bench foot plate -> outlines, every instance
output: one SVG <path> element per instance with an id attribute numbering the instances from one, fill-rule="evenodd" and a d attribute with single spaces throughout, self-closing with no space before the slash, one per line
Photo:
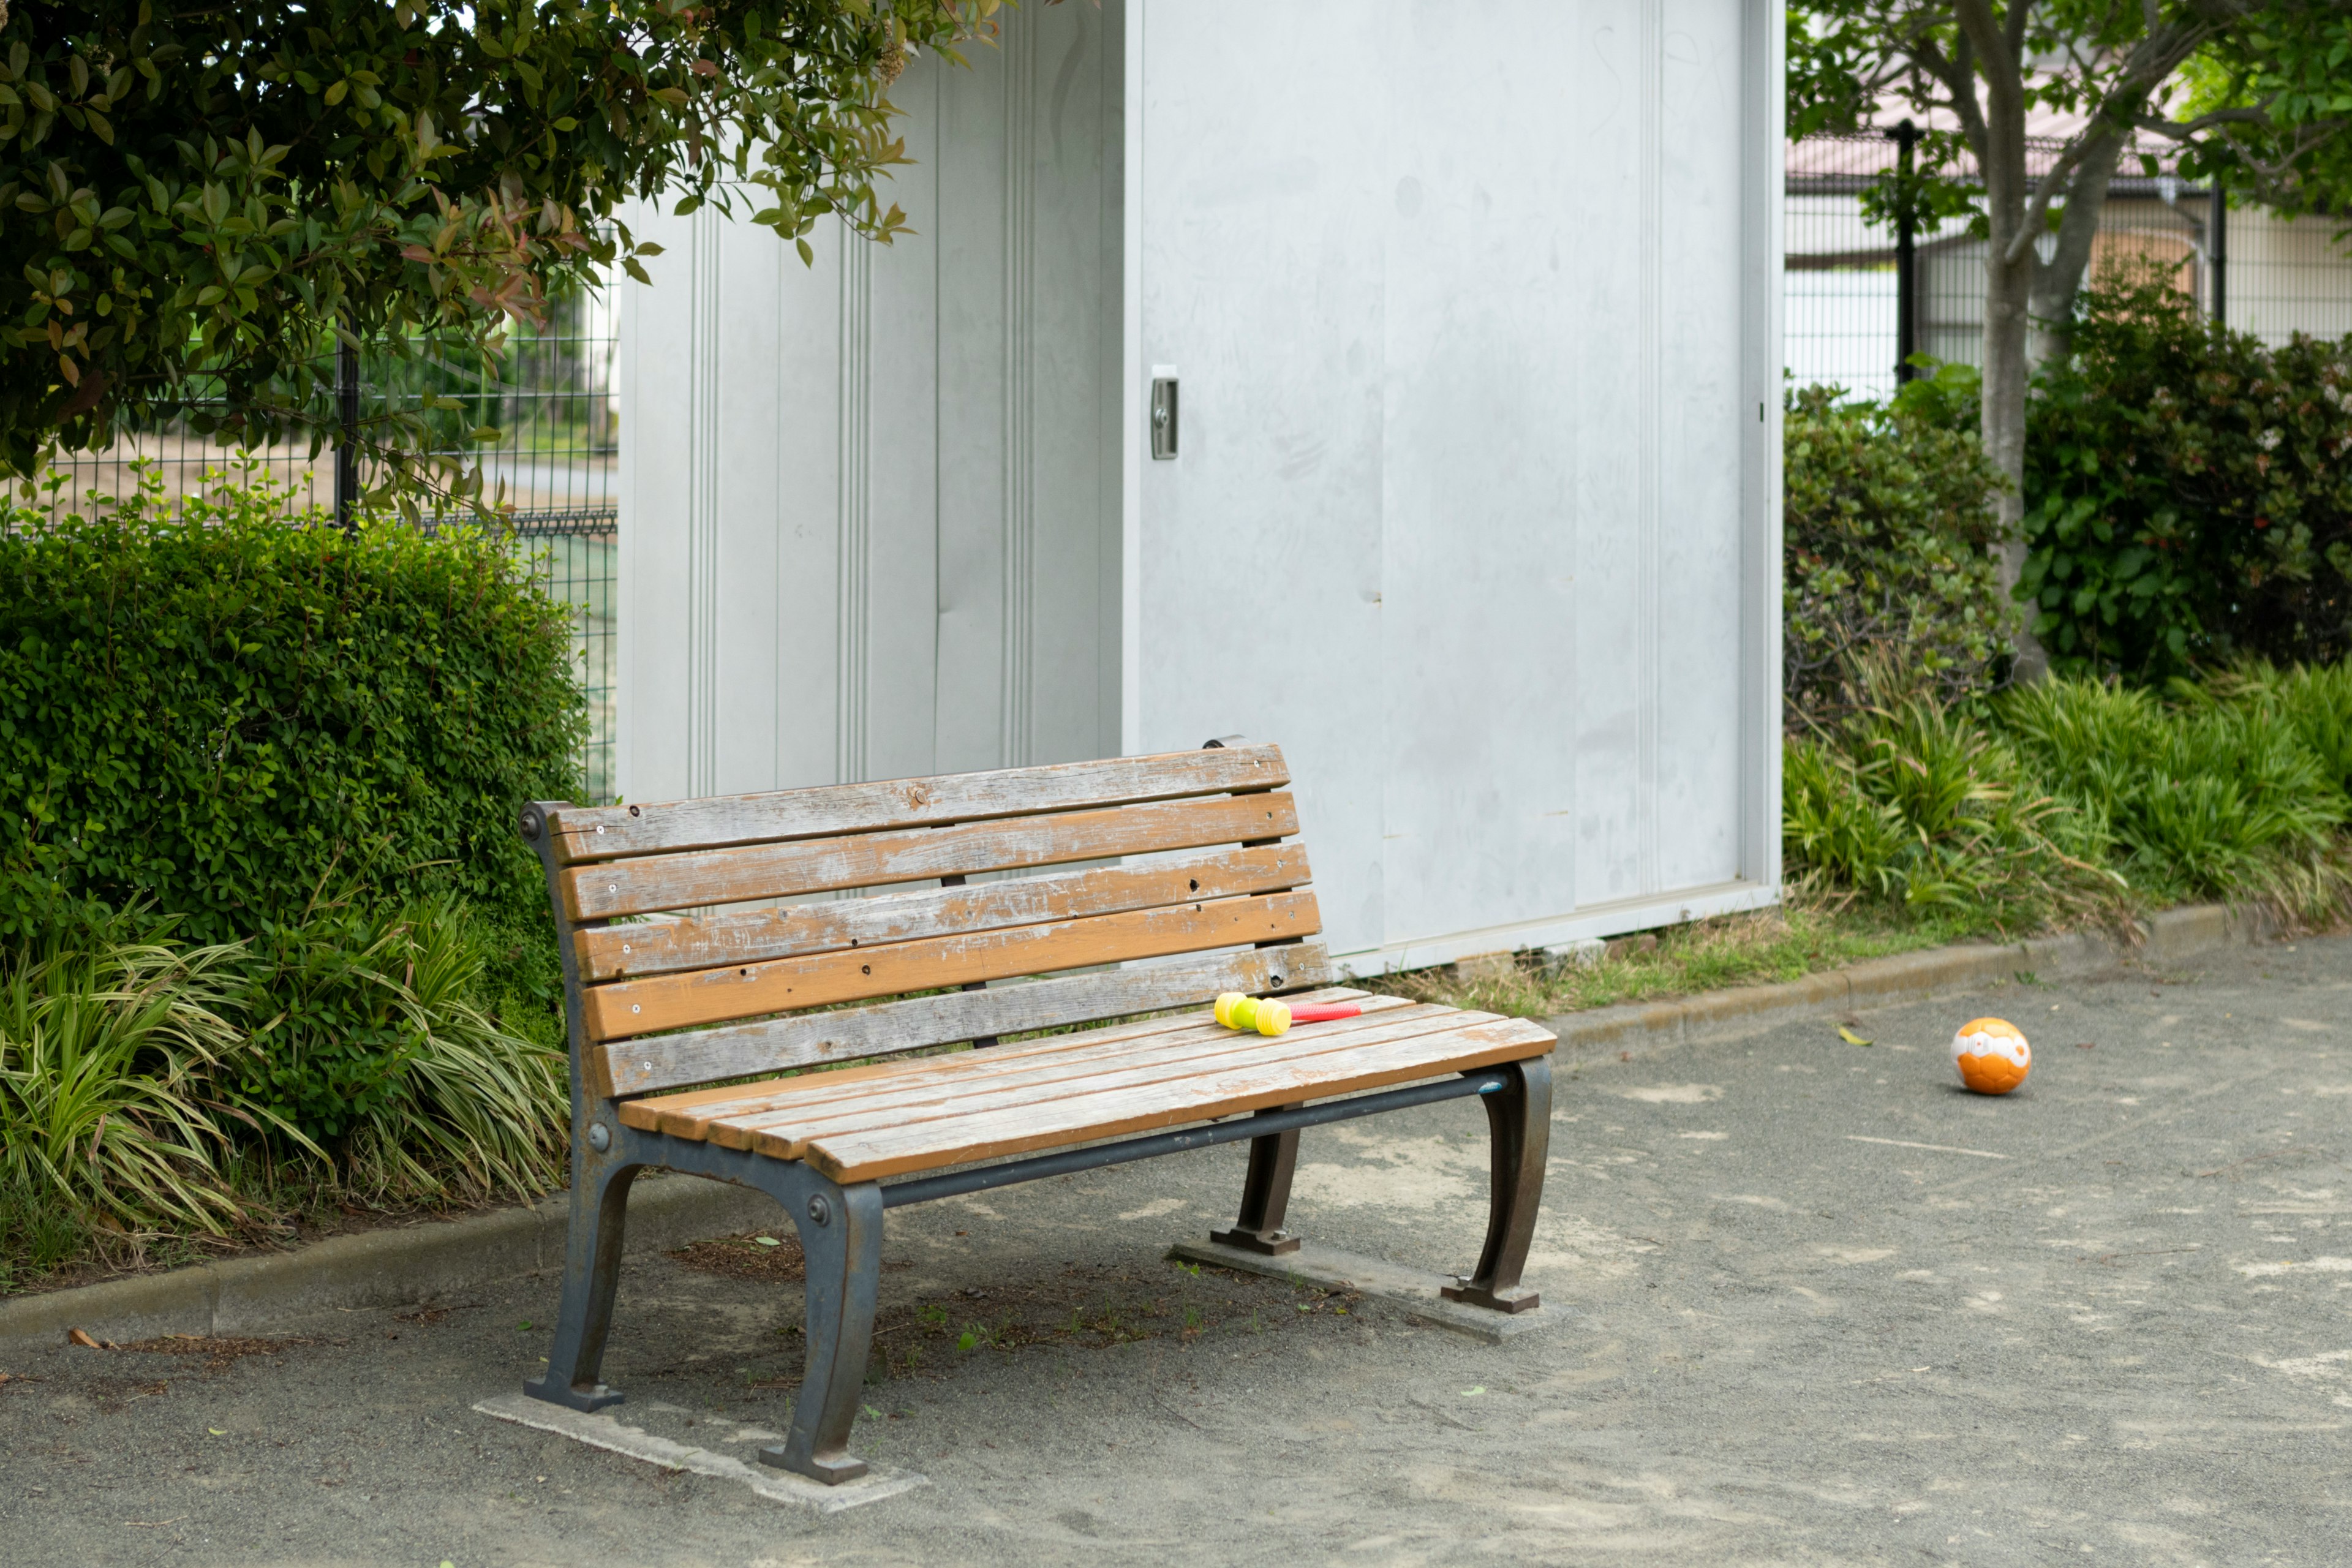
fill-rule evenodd
<path id="1" fill-rule="evenodd" d="M 1508 1314 L 1516 1314 L 1539 1310 L 1541 1298 L 1536 1291 L 1520 1289 L 1503 1295 L 1472 1284 L 1466 1279 L 1441 1289 L 1441 1295 L 1448 1300 Z"/>
<path id="2" fill-rule="evenodd" d="M 1209 1239 L 1213 1244 L 1245 1251 L 1261 1256 L 1285 1256 L 1297 1252 L 1303 1238 L 1278 1231 L 1263 1232 L 1237 1228 L 1211 1232 Z"/>
<path id="3" fill-rule="evenodd" d="M 543 1377 L 525 1381 L 524 1391 L 528 1397 L 583 1413 L 592 1413 L 623 1402 L 626 1396 L 599 1382 L 585 1391 Z"/>
<path id="4" fill-rule="evenodd" d="M 611 1415 L 584 1415 L 517 1394 L 487 1398 L 472 1406 L 479 1414 L 550 1433 L 674 1471 L 684 1471 L 742 1484 L 767 1500 L 817 1514 L 830 1514 L 898 1495 L 929 1484 L 923 1475 L 878 1467 L 845 1484 L 835 1486 L 667 1437 L 656 1431 L 622 1423 Z M 685 1431 L 681 1424 L 693 1412 L 656 1402 L 645 1406 L 642 1417 L 649 1426 Z"/>
<path id="5" fill-rule="evenodd" d="M 835 1486 L 865 1477 L 870 1472 L 866 1461 L 845 1456 L 831 1461 L 821 1456 L 812 1460 L 809 1470 L 802 1471 L 792 1465 L 783 1444 L 774 1444 L 760 1447 L 756 1455 L 761 1464 L 789 1473 L 805 1474 L 821 1484 Z"/>
<path id="6" fill-rule="evenodd" d="M 1457 1277 L 1421 1272 L 1398 1264 L 1345 1252 L 1306 1240 L 1296 1251 L 1271 1257 L 1202 1239 L 1179 1241 L 1167 1255 L 1171 1259 L 1221 1267 L 1325 1289 L 1348 1289 L 1399 1307 L 1412 1319 L 1492 1343 L 1556 1323 L 1567 1315 L 1563 1309 L 1542 1307 L 1529 1291 L 1530 1305 L 1524 1310 L 1502 1310 L 1448 1298 L 1447 1290 L 1461 1289 Z"/>

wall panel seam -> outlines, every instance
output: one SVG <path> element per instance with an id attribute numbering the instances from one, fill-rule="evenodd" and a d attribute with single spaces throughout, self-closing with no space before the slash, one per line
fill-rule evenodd
<path id="1" fill-rule="evenodd" d="M 1004 455 L 1001 763 L 1006 766 L 1024 765 L 1032 745 L 1034 551 L 1035 524 L 1034 279 L 1036 195 L 1036 21 L 1024 16 L 1006 28 L 1003 47 L 1005 66 L 1004 120 L 1005 148 L 1003 300 L 1004 381 L 1003 405 Z"/>
<path id="2" fill-rule="evenodd" d="M 845 223 L 837 226 L 842 255 L 838 316 L 840 376 L 838 395 L 837 531 L 838 538 L 836 780 L 845 783 L 865 780 L 867 767 L 869 645 L 871 246 Z"/>
<path id="3" fill-rule="evenodd" d="M 1660 889 L 1658 737 L 1661 507 L 1664 330 L 1662 148 L 1664 107 L 1663 0 L 1643 0 L 1641 17 L 1638 131 L 1639 319 L 1634 633 L 1636 782 L 1635 824 L 1638 889 L 1645 894 Z"/>
<path id="4" fill-rule="evenodd" d="M 716 793 L 719 663 L 719 498 L 721 253 L 720 214 L 708 206 L 693 216 L 690 234 L 693 339 L 689 348 L 689 552 L 688 794 L 700 795 Z"/>

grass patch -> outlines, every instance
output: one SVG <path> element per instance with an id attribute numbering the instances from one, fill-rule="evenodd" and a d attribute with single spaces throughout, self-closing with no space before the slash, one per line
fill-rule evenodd
<path id="1" fill-rule="evenodd" d="M 1863 960 L 1930 947 L 1974 934 L 1961 921 L 1910 919 L 1886 910 L 1819 907 L 1801 898 L 1780 910 L 1719 917 L 1656 931 L 1654 944 L 1634 942 L 1591 966 L 1545 963 L 1536 954 L 1518 954 L 1508 970 L 1465 971 L 1451 966 L 1387 975 L 1357 983 L 1369 991 L 1513 1016 L 1538 1017 L 1632 1002 L 1662 1000 L 1731 986 L 1784 982 Z"/>

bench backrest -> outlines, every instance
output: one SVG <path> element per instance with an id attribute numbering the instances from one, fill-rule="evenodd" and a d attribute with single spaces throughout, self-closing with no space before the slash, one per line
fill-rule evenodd
<path id="1" fill-rule="evenodd" d="M 660 804 L 588 808 L 542 802 L 524 809 L 522 827 L 544 863 L 564 959 L 576 1093 L 616 1099 L 744 1076 L 1198 1004 L 1225 991 L 1260 993 L 1324 984 L 1328 971 L 1310 879 L 1280 749 L 1235 743 L 1184 752 Z M 972 877 L 1108 860 L 1119 863 L 980 881 Z M 1055 975 L 1013 986 L 988 982 Z"/>

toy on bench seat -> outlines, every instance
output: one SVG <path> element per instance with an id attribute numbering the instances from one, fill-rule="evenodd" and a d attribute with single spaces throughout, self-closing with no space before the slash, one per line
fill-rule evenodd
<path id="1" fill-rule="evenodd" d="M 1217 997 L 1212 1012 L 1217 1022 L 1237 1031 L 1254 1031 L 1270 1037 L 1285 1034 L 1294 1023 L 1325 1022 L 1360 1016 L 1361 1007 L 1352 1004 L 1316 1005 L 1303 1003 L 1294 1005 L 1279 1000 L 1255 998 L 1240 993 L 1225 993 Z"/>
<path id="2" fill-rule="evenodd" d="M 627 1191 L 640 1170 L 664 1168 L 747 1184 L 780 1201 L 795 1224 L 805 1258 L 805 1365 L 787 1437 L 761 1459 L 832 1483 L 865 1473 L 846 1448 L 867 1363 L 888 1207 L 1243 1139 L 1251 1145 L 1239 1221 L 1211 1239 L 1265 1255 L 1297 1247 L 1283 1226 L 1300 1127 L 1475 1095 L 1490 1121 L 1493 1184 L 1486 1240 L 1475 1269 L 1444 1292 L 1454 1300 L 1511 1313 L 1538 1302 L 1518 1285 L 1540 1199 L 1549 1128 L 1551 1034 L 1529 1023 L 1331 987 L 1317 908 L 1280 750 L 1234 739 L 1187 752 L 663 804 L 590 808 L 536 802 L 520 818 L 547 875 L 565 979 L 573 1104 L 571 1205 L 562 1305 L 547 1370 L 526 1392 L 583 1411 L 622 1397 L 597 1380 L 614 1300 Z M 1228 1028 L 1209 1005 L 1229 992 L 1246 1000 L 1253 1033 Z M 903 1054 L 961 1041 L 980 1048 L 911 1058 Z"/>

